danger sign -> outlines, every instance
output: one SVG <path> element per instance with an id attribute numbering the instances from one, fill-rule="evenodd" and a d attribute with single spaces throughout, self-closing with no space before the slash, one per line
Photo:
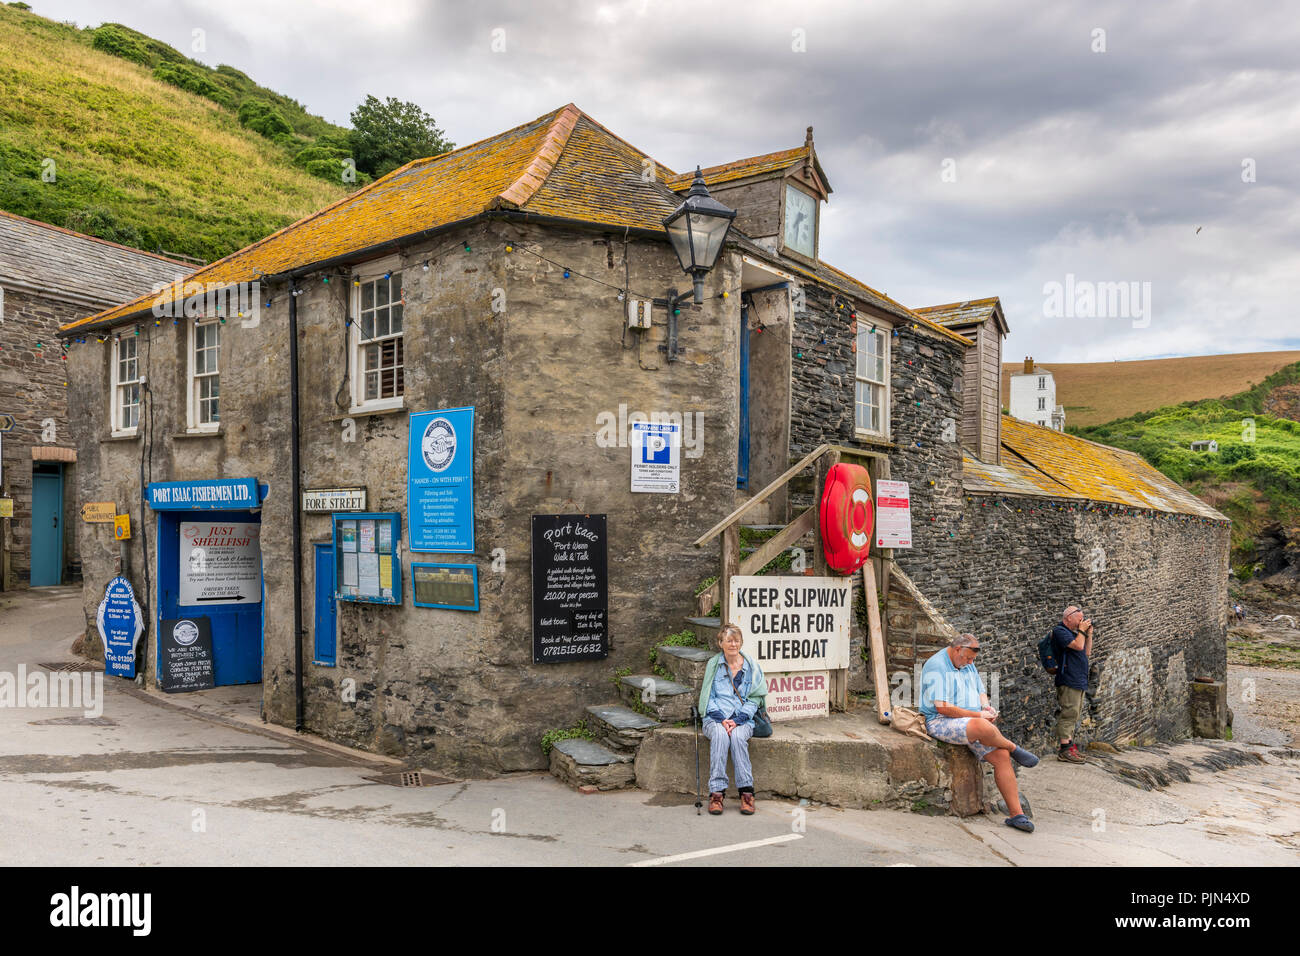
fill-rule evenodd
<path id="1" fill-rule="evenodd" d="M 829 693 L 830 679 L 828 671 L 797 673 L 765 674 L 769 688 L 766 703 L 769 719 L 777 721 L 825 716 L 829 714 Z"/>

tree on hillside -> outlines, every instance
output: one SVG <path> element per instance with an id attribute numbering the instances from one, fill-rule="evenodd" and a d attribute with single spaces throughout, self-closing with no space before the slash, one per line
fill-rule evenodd
<path id="1" fill-rule="evenodd" d="M 352 130 L 350 140 L 357 169 L 378 178 L 415 159 L 436 155 L 454 148 L 434 119 L 415 103 L 399 101 L 391 96 L 384 102 L 368 94 L 366 100 L 351 113 Z"/>

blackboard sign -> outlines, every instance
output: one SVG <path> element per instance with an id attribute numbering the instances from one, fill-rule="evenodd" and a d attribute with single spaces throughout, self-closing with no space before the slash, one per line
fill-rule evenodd
<path id="1" fill-rule="evenodd" d="M 160 630 L 160 648 L 157 674 L 164 692 L 187 692 L 215 687 L 212 638 L 209 617 L 193 617 L 161 621 Z"/>
<path id="2" fill-rule="evenodd" d="M 558 662 L 603 659 L 608 655 L 607 613 L 608 609 L 607 540 L 606 515 L 534 515 L 532 519 L 532 574 L 533 662 Z"/>

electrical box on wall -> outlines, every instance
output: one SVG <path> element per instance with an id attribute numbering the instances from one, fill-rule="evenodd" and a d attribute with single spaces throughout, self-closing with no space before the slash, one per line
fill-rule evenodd
<path id="1" fill-rule="evenodd" d="M 651 300 L 643 300 L 627 299 L 628 311 L 628 328 L 634 328 L 647 329 L 651 328 L 651 310 L 652 304 Z"/>

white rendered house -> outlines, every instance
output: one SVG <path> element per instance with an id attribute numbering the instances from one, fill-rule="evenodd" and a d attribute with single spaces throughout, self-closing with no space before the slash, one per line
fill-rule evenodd
<path id="1" fill-rule="evenodd" d="M 1036 366 L 1032 357 L 1026 357 L 1022 371 L 1011 373 L 1008 410 L 1013 417 L 1059 431 L 1065 431 L 1065 408 L 1056 402 L 1056 386 L 1052 373 L 1047 369 Z"/>

